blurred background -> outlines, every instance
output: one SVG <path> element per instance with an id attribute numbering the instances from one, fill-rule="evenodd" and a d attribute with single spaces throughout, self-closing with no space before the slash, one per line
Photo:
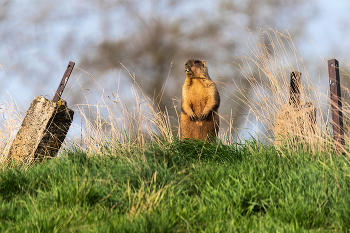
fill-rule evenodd
<path id="1" fill-rule="evenodd" d="M 210 77 L 217 82 L 222 101 L 219 113 L 225 118 L 233 117 L 233 128 L 250 127 L 246 125 L 247 107 L 234 100 L 227 93 L 236 91 L 225 89 L 226 84 L 239 83 L 247 88 L 245 94 L 249 95 L 249 84 L 239 70 L 240 57 L 250 53 L 249 44 L 257 39 L 262 31 L 271 28 L 286 34 L 290 34 L 301 54 L 309 76 L 317 88 L 328 90 L 327 60 L 334 58 L 339 60 L 341 68 L 348 69 L 350 46 L 350 31 L 349 18 L 350 2 L 346 0 L 327 1 L 323 0 L 231 0 L 205 0 L 201 1 L 187 0 L 146 0 L 142 1 L 128 0 L 0 0 L 0 58 L 1 102 L 5 100 L 15 103 L 25 112 L 36 95 L 43 95 L 51 100 L 69 61 L 77 63 L 62 97 L 74 111 L 77 105 L 94 100 L 100 102 L 95 90 L 110 89 L 122 93 L 124 97 L 132 99 L 130 85 L 136 81 L 146 95 L 157 103 L 162 111 L 167 111 L 172 116 L 176 116 L 181 101 L 181 88 L 185 78 L 183 64 L 188 59 L 195 58 L 207 61 Z M 342 84 L 347 86 L 348 77 L 342 77 Z M 76 113 L 74 122 L 79 126 L 79 117 Z"/>

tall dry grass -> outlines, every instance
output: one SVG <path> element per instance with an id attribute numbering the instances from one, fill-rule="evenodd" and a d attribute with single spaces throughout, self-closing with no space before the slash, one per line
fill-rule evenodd
<path id="1" fill-rule="evenodd" d="M 244 96 L 239 99 L 258 120 L 264 130 L 263 136 L 271 141 L 279 150 L 281 146 L 287 146 L 292 149 L 300 148 L 302 146 L 309 149 L 313 152 L 320 151 L 326 151 L 330 152 L 333 150 L 332 133 L 332 123 L 330 111 L 330 102 L 329 91 L 326 92 L 322 89 L 318 89 L 312 84 L 316 81 L 309 76 L 307 68 L 304 63 L 303 59 L 295 44 L 290 34 L 284 34 L 269 28 L 263 32 L 256 41 L 250 41 L 248 46 L 249 50 L 241 59 L 241 63 L 236 65 L 245 79 L 249 81 L 250 88 L 250 92 L 244 92 L 244 88 L 235 83 L 235 89 L 239 95 L 233 92 L 230 93 L 235 97 Z M 301 98 L 302 102 L 311 102 L 316 109 L 316 126 L 305 129 L 286 129 L 286 136 L 282 145 L 275 142 L 276 118 L 277 114 L 288 104 L 290 93 L 290 73 L 294 71 L 298 71 L 302 73 Z M 347 123 L 350 109 L 349 104 L 343 101 L 343 108 L 344 122 Z M 345 137 L 346 145 L 342 147 L 341 151 L 348 155 L 347 151 L 349 138 L 348 131 L 345 129 Z M 322 78 L 328 79 L 327 61 L 322 61 L 324 68 Z M 342 90 L 348 92 L 349 90 L 340 85 Z M 344 70 L 340 71 L 344 76 Z M 346 123 L 344 129 L 348 128 Z M 287 121 L 291 119 L 284 119 Z"/>
<path id="2" fill-rule="evenodd" d="M 241 86 L 235 82 L 225 84 L 226 92 L 220 94 L 229 98 L 239 104 L 244 105 L 249 113 L 247 127 L 258 124 L 259 134 L 260 139 L 264 137 L 274 144 L 274 131 L 276 120 L 276 115 L 289 100 L 290 71 L 298 71 L 302 73 L 302 84 L 301 89 L 302 101 L 313 103 L 317 111 L 316 129 L 305 132 L 298 131 L 288 132 L 289 137 L 285 137 L 285 143 L 275 145 L 278 149 L 287 146 L 291 149 L 295 149 L 306 143 L 312 152 L 332 150 L 332 138 L 330 125 L 331 121 L 329 111 L 330 105 L 328 94 L 315 88 L 301 57 L 291 36 L 268 28 L 255 40 L 249 42 L 248 47 L 249 51 L 241 58 L 241 62 L 235 64 L 244 79 L 248 80 L 249 88 Z M 163 112 L 151 98 L 145 95 L 136 81 L 135 75 L 131 73 L 125 68 L 133 82 L 129 87 L 131 91 L 125 94 L 125 86 L 121 87 L 119 80 L 113 88 L 98 81 L 86 71 L 79 69 L 86 77 L 92 79 L 100 93 L 95 92 L 93 96 L 99 96 L 99 100 L 92 100 L 88 97 L 84 88 L 80 87 L 80 91 L 85 95 L 85 103 L 73 106 L 76 110 L 75 116 L 79 116 L 80 122 L 71 126 L 71 132 L 66 139 L 65 148 L 75 146 L 94 154 L 104 154 L 102 147 L 106 146 L 111 149 L 118 149 L 143 148 L 147 141 L 152 141 L 162 146 L 164 142 L 170 142 L 179 135 L 176 131 L 179 127 L 179 116 L 169 116 L 167 111 Z M 0 125 L 1 155 L 5 154 L 25 114 L 12 102 L 3 102 L 1 112 L 2 116 Z M 227 120 L 229 127 L 220 129 L 219 139 L 226 143 L 233 143 L 233 135 L 238 131 L 232 127 L 233 118 L 226 119 L 221 117 L 222 122 Z M 350 104 L 345 102 L 343 108 L 346 123 L 350 112 Z M 174 102 L 175 109 L 179 109 L 179 102 Z M 349 136 L 346 130 L 345 141 L 349 142 Z M 324 77 L 329 77 L 326 68 Z M 291 140 L 298 136 L 301 140 Z M 255 122 L 250 121 L 252 116 Z"/>
<path id="3" fill-rule="evenodd" d="M 0 164 L 2 163 L 11 145 L 11 143 L 15 136 L 17 132 L 24 117 L 24 113 L 18 106 L 10 96 L 10 100 L 3 99 L 2 103 L 0 103 Z"/>
<path id="4" fill-rule="evenodd" d="M 104 89 L 97 80 L 93 78 L 90 74 L 83 70 L 81 70 L 93 80 L 100 90 L 100 100 L 96 103 L 89 103 L 89 98 L 86 96 L 86 104 L 80 104 L 76 105 L 79 113 L 82 124 L 78 131 L 80 131 L 80 135 L 72 138 L 76 145 L 78 145 L 82 148 L 94 153 L 101 153 L 101 146 L 107 145 L 112 150 L 114 146 L 120 149 L 129 149 L 133 147 L 142 148 L 146 142 L 151 141 L 155 142 L 161 145 L 164 142 L 171 142 L 174 137 L 172 129 L 177 126 L 172 126 L 170 122 L 170 115 L 166 112 L 162 112 L 157 104 L 152 99 L 145 95 L 136 81 L 135 75 L 128 72 L 133 82 L 131 85 L 126 88 L 131 90 L 126 95 L 122 93 L 121 89 L 125 90 L 125 87 L 119 87 L 119 81 L 115 90 L 111 88 Z M 128 68 L 124 67 L 125 71 Z M 77 124 L 75 127 L 79 127 Z"/>

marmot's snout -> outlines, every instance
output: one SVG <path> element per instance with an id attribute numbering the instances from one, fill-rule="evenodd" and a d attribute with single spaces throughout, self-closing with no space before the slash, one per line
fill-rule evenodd
<path id="1" fill-rule="evenodd" d="M 185 73 L 190 75 L 191 74 L 192 74 L 191 68 L 187 66 L 185 66 Z"/>
<path id="2" fill-rule="evenodd" d="M 192 73 L 191 66 L 189 62 L 187 60 L 185 63 L 185 73 L 189 75 L 193 74 Z"/>

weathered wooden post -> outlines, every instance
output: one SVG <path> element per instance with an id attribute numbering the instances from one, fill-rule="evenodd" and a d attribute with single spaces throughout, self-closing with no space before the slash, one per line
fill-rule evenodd
<path id="1" fill-rule="evenodd" d="M 343 117 L 342 110 L 341 91 L 340 84 L 339 65 L 338 61 L 335 59 L 330 59 L 332 60 L 328 60 L 329 82 L 330 86 L 331 108 L 332 115 L 333 133 L 334 145 L 336 150 L 338 151 L 342 151 L 342 148 L 345 144 L 344 138 Z"/>
<path id="2" fill-rule="evenodd" d="M 297 71 L 293 71 L 295 72 L 291 72 L 290 77 L 290 92 L 289 105 L 290 105 L 297 108 L 299 107 L 301 102 L 300 98 L 301 92 L 301 73 Z"/>
<path id="3" fill-rule="evenodd" d="M 314 133 L 316 120 L 316 109 L 311 102 L 302 102 L 300 98 L 301 96 L 301 72 L 295 71 L 290 73 L 290 94 L 289 103 L 283 106 L 281 110 L 277 114 L 275 124 L 275 143 L 280 143 L 289 138 L 293 138 L 302 136 L 310 133 Z"/>
<path id="4" fill-rule="evenodd" d="M 68 108 L 66 102 L 60 98 L 63 91 L 73 69 L 75 64 L 74 62 L 69 62 L 68 66 L 54 97 L 52 101 L 40 96 L 36 97 L 32 102 L 19 130 L 9 150 L 6 160 L 8 164 L 15 162 L 19 164 L 25 164 L 29 165 L 33 162 L 37 160 L 41 161 L 45 158 L 50 158 L 55 156 L 60 148 L 65 138 L 73 119 L 74 111 Z"/>

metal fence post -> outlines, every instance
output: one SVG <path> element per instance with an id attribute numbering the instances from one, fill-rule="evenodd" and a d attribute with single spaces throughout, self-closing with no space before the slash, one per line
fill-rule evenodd
<path id="1" fill-rule="evenodd" d="M 332 117 L 333 130 L 333 134 L 335 149 L 339 151 L 342 150 L 343 145 L 345 145 L 344 137 L 343 118 L 342 110 L 341 93 L 340 82 L 339 67 L 339 63 L 336 59 L 332 59 L 328 61 L 329 81 L 330 87 L 331 107 Z"/>

